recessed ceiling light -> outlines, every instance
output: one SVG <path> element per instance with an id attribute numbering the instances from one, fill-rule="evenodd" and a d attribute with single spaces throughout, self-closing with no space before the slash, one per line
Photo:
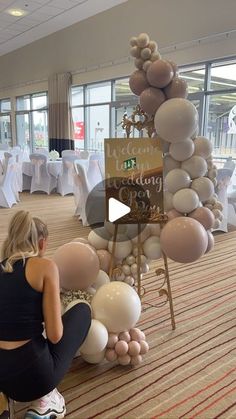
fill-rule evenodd
<path id="1" fill-rule="evenodd" d="M 16 17 L 21 17 L 27 14 L 27 12 L 21 9 L 8 9 L 7 12 L 9 14 Z"/>

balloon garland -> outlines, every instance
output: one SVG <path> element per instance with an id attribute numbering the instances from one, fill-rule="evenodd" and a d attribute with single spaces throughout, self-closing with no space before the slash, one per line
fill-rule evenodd
<path id="1" fill-rule="evenodd" d="M 214 247 L 213 229 L 217 229 L 222 221 L 222 205 L 218 200 L 215 191 L 217 170 L 212 157 L 212 145 L 206 137 L 198 136 L 198 114 L 194 105 L 187 100 L 188 88 L 186 81 L 179 77 L 177 66 L 174 62 L 161 58 L 156 42 L 151 40 L 147 34 L 143 33 L 130 39 L 130 53 L 133 58 L 136 69 L 130 76 L 129 83 L 131 91 L 139 97 L 140 107 L 153 121 L 156 131 L 155 136 L 161 143 L 164 156 L 164 208 L 169 220 L 161 231 L 159 224 L 151 224 L 143 227 L 140 239 L 141 245 L 141 275 L 148 273 L 150 260 L 161 259 L 162 249 L 170 259 L 180 263 L 194 262 Z M 141 305 L 139 297 L 133 287 L 138 276 L 138 251 L 135 233 L 136 225 L 119 225 L 114 257 L 115 261 L 112 277 L 108 276 L 113 245 L 114 225 L 106 221 L 103 227 L 90 232 L 87 240 L 79 238 L 63 246 L 56 251 L 54 258 L 58 266 L 62 289 L 62 301 L 64 308 L 76 298 L 84 298 L 91 303 L 93 315 L 92 324 L 88 335 L 80 350 L 80 354 L 89 363 L 100 363 L 104 358 L 109 362 L 116 361 L 122 365 L 138 365 L 149 348 L 144 333 L 135 327 L 141 313 Z"/>

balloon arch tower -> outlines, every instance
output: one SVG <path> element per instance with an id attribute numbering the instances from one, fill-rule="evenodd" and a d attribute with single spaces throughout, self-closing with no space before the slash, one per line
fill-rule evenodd
<path id="1" fill-rule="evenodd" d="M 149 224 L 138 234 L 138 238 L 133 239 L 133 225 L 115 225 L 105 222 L 101 232 L 94 230 L 90 232 L 87 239 L 79 238 L 61 247 L 55 252 L 54 259 L 58 265 L 62 292 L 62 303 L 64 311 L 79 298 L 85 298 L 91 303 L 93 320 L 88 336 L 80 349 L 81 356 L 89 363 L 100 363 L 104 358 L 109 362 L 116 361 L 122 365 L 137 365 L 141 363 L 142 357 L 149 349 L 143 332 L 135 326 L 141 314 L 141 280 L 143 275 L 149 271 L 149 262 L 164 258 L 165 269 L 156 269 L 157 276 L 164 275 L 167 285 L 166 292 L 162 286 L 159 293 L 165 293 L 170 303 L 172 323 L 172 328 L 175 327 L 167 261 L 167 257 L 178 263 L 192 263 L 212 249 L 214 245 L 213 229 L 218 229 L 222 220 L 222 205 L 219 201 L 215 192 L 217 171 L 212 159 L 212 146 L 208 138 L 198 135 L 198 113 L 194 105 L 187 100 L 188 90 L 187 84 L 178 74 L 178 68 L 175 63 L 161 57 L 156 42 L 150 40 L 148 34 L 143 33 L 130 39 L 130 53 L 133 58 L 136 69 L 131 75 L 129 81 L 131 91 L 139 97 L 139 106 L 130 119 L 124 117 L 123 126 L 129 136 L 133 127 L 141 130 L 146 128 L 149 136 L 161 144 L 164 162 L 164 206 L 165 214 L 161 224 Z M 122 235 L 122 241 L 116 241 L 117 234 Z"/>

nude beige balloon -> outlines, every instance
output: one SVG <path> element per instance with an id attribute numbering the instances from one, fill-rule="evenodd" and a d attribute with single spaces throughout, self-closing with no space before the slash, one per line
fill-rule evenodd
<path id="1" fill-rule="evenodd" d="M 195 219 L 201 223 L 207 231 L 208 230 L 212 228 L 213 228 L 215 218 L 211 210 L 205 207 L 199 207 L 189 214 L 190 217 Z"/>
<path id="2" fill-rule="evenodd" d="M 151 86 L 159 88 L 163 88 L 167 86 L 171 81 L 174 75 L 173 69 L 171 65 L 165 60 L 160 59 L 155 61 L 149 67 L 147 71 L 147 79 Z"/>
<path id="3" fill-rule="evenodd" d="M 168 222 L 163 229 L 161 233 L 160 240 L 161 245 L 162 249 L 169 258 L 177 262 L 184 263 L 188 263 L 193 262 L 199 259 L 206 251 L 208 244 L 208 237 L 205 229 L 199 222 L 192 218 L 188 217 L 177 217 Z"/>
<path id="4" fill-rule="evenodd" d="M 83 243 L 77 242 L 72 242 L 59 247 L 56 251 L 53 258 L 58 267 L 61 287 L 68 290 L 84 290 L 94 283 L 96 279 L 99 272 L 99 260 L 97 255 L 95 251 L 89 246 Z"/>
<path id="5" fill-rule="evenodd" d="M 135 70 L 131 75 L 129 79 L 129 85 L 131 90 L 135 95 L 139 96 L 142 92 L 144 90 L 149 87 L 149 84 L 146 77 L 146 73 L 142 70 Z"/>
<path id="6" fill-rule="evenodd" d="M 167 99 L 176 98 L 187 98 L 188 94 L 188 86 L 186 81 L 185 80 L 178 77 L 174 77 L 172 81 L 170 83 L 164 90 L 165 96 L 166 94 Z"/>

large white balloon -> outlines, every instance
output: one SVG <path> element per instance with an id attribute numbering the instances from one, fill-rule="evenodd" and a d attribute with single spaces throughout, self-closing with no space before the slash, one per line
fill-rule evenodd
<path id="1" fill-rule="evenodd" d="M 194 151 L 194 142 L 191 140 L 193 139 L 187 139 L 184 141 L 176 143 L 172 143 L 169 148 L 169 152 L 170 154 L 173 158 L 174 159 L 178 161 L 183 161 L 189 158 L 193 155 Z"/>
<path id="2" fill-rule="evenodd" d="M 90 355 L 82 353 L 80 353 L 81 357 L 87 362 L 91 364 L 97 364 L 101 362 L 102 362 L 105 357 L 106 348 L 104 350 L 95 354 Z"/>
<path id="3" fill-rule="evenodd" d="M 141 302 L 135 290 L 124 282 L 116 281 L 104 285 L 99 289 L 93 298 L 92 303 L 93 317 L 103 323 L 109 332 L 118 333 L 128 330 L 135 326 L 141 314 Z"/>
<path id="4" fill-rule="evenodd" d="M 197 194 L 194 190 L 190 189 L 182 189 L 175 193 L 173 197 L 173 205 L 175 209 L 179 212 L 184 214 L 186 213 L 187 214 L 191 212 L 198 207 L 199 203 L 199 198 Z"/>
<path id="5" fill-rule="evenodd" d="M 155 236 L 151 236 L 144 242 L 143 246 L 143 250 L 146 257 L 151 260 L 155 260 L 160 258 L 161 256 L 161 248 L 160 244 L 159 237 Z"/>
<path id="6" fill-rule="evenodd" d="M 155 122 L 155 128 L 158 135 L 165 140 L 172 143 L 177 143 L 183 141 L 187 139 L 192 135 L 196 128 L 198 121 L 198 113 L 195 107 L 191 102 L 186 99 L 180 98 L 174 98 L 166 101 L 159 107 L 155 115 L 154 124 Z"/>
<path id="7" fill-rule="evenodd" d="M 96 250 L 105 249 L 107 249 L 108 243 L 109 238 L 110 240 L 110 235 L 106 229 L 104 228 L 93 229 L 89 234 L 88 237 L 89 244 L 90 244 L 95 247 Z"/>
<path id="8" fill-rule="evenodd" d="M 191 183 L 191 179 L 189 175 L 185 170 L 181 169 L 174 169 L 169 172 L 165 178 L 165 186 L 169 192 L 175 194 L 178 190 L 189 187 Z"/>
<path id="9" fill-rule="evenodd" d="M 207 172 L 207 163 L 203 157 L 193 155 L 192 157 L 182 163 L 181 168 L 187 172 L 188 172 L 191 178 L 194 179 L 204 176 Z"/>
<path id="10" fill-rule="evenodd" d="M 103 351 L 107 344 L 108 340 L 108 332 L 106 328 L 103 323 L 96 319 L 92 319 L 91 325 L 88 333 L 85 340 L 81 346 L 80 348 L 80 352 L 84 354 L 91 355 L 95 354 L 99 352 Z"/>
<path id="11" fill-rule="evenodd" d="M 198 136 L 194 141 L 195 149 L 194 154 L 202 157 L 205 159 L 209 158 L 210 154 L 211 155 L 213 147 L 212 148 L 212 144 L 207 138 L 200 136 Z"/>
<path id="12" fill-rule="evenodd" d="M 121 260 L 127 257 L 131 252 L 132 248 L 132 244 L 131 240 L 128 239 L 120 240 L 118 234 L 118 241 L 116 241 L 115 247 L 115 251 L 114 256 L 119 260 Z M 108 244 L 108 249 L 111 254 L 112 252 L 112 250 L 114 241 L 112 240 L 110 240 Z"/>
<path id="13" fill-rule="evenodd" d="M 211 180 L 206 177 L 199 177 L 201 178 L 196 178 L 192 183 L 191 188 L 196 191 L 198 195 L 201 202 L 204 202 L 211 198 L 214 192 L 214 186 Z"/>

